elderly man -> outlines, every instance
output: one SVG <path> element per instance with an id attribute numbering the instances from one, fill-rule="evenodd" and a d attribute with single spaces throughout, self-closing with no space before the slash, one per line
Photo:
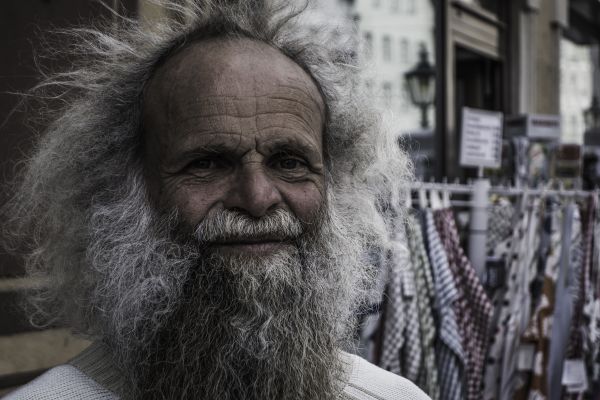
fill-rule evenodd
<path id="1" fill-rule="evenodd" d="M 75 333 L 92 339 L 94 344 L 69 364 L 56 367 L 7 397 L 11 399 L 419 399 L 428 398 L 409 381 L 380 369 L 351 354 L 355 313 L 367 296 L 374 271 L 364 260 L 369 248 L 381 244 L 387 228 L 377 211 L 379 201 L 393 198 L 408 174 L 407 161 L 358 89 L 356 61 L 351 49 L 307 35 L 293 15 L 258 1 L 213 1 L 189 5 L 166 4 L 179 16 L 146 32 L 126 21 L 111 35 L 91 30 L 76 33 L 84 58 L 73 70 L 44 82 L 36 90 L 58 89 L 64 101 L 30 159 L 11 201 L 3 209 L 8 243 L 25 256 L 29 273 L 44 283 L 31 301 L 37 319 L 69 325 Z"/>

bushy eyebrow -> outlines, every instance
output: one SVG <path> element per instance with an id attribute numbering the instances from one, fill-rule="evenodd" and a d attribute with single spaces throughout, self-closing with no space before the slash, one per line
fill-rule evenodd
<path id="1" fill-rule="evenodd" d="M 239 151 L 243 143 L 235 141 L 214 138 L 207 143 L 200 144 L 183 151 L 176 156 L 175 164 L 184 164 L 196 157 L 203 156 L 222 156 L 234 158 L 241 157 L 249 150 L 256 148 L 262 153 L 270 156 L 279 153 L 289 154 L 301 157 L 312 163 L 321 163 L 322 155 L 317 146 L 308 141 L 298 138 L 283 137 L 267 140 L 256 147 L 252 146 L 244 151 Z"/>
<path id="2" fill-rule="evenodd" d="M 320 155 L 320 152 L 317 146 L 306 140 L 301 140 L 297 138 L 274 138 L 265 142 L 261 147 L 264 147 L 266 151 L 271 153 L 278 152 L 287 152 L 297 154 L 316 155 Z"/>
<path id="3" fill-rule="evenodd" d="M 211 143 L 202 145 L 189 150 L 183 152 L 180 156 L 185 156 L 189 154 L 227 154 L 235 152 L 235 147 L 227 145 L 223 143 Z"/>

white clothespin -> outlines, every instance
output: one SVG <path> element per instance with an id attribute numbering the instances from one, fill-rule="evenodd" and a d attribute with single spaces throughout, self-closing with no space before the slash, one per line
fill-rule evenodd
<path id="1" fill-rule="evenodd" d="M 422 209 L 424 209 L 428 208 L 428 202 L 426 192 L 424 188 L 420 188 L 418 192 L 419 203 L 419 207 Z"/>
<path id="2" fill-rule="evenodd" d="M 450 192 L 448 189 L 444 189 L 442 193 L 442 204 L 443 208 L 447 209 L 452 207 L 451 206 Z"/>
<path id="3" fill-rule="evenodd" d="M 431 208 L 433 210 L 439 210 L 443 208 L 442 202 L 438 191 L 434 189 L 431 189 L 429 193 Z"/>

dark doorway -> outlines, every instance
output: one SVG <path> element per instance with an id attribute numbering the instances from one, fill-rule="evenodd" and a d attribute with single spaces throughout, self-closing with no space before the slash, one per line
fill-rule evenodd
<path id="1" fill-rule="evenodd" d="M 455 110 L 457 134 L 457 143 L 456 154 L 459 154 L 460 148 L 460 136 L 462 125 L 462 111 L 463 107 L 467 107 L 495 111 L 503 111 L 503 103 L 502 64 L 501 62 L 474 52 L 457 45 L 456 50 L 455 68 L 456 74 L 455 99 Z M 463 172 L 461 178 L 471 177 L 474 176 L 474 172 Z M 463 169 L 459 168 L 456 170 L 460 171 Z"/>

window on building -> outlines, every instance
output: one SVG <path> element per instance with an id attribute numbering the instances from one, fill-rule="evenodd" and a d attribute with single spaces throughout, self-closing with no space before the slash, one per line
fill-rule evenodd
<path id="1" fill-rule="evenodd" d="M 577 117 L 573 115 L 571 118 L 571 135 L 574 136 L 578 136 L 579 132 L 578 131 L 578 124 Z"/>
<path id="2" fill-rule="evenodd" d="M 404 38 L 402 38 L 400 42 L 400 58 L 401 62 L 406 63 L 410 62 L 409 61 L 409 44 L 408 39 Z"/>
<path id="3" fill-rule="evenodd" d="M 408 0 L 407 8 L 407 12 L 410 14 L 416 14 L 417 9 L 416 0 Z"/>
<path id="4" fill-rule="evenodd" d="M 372 33 L 368 32 L 365 32 L 363 36 L 364 40 L 365 52 L 366 52 L 368 56 L 373 56 L 373 37 Z"/>
<path id="5" fill-rule="evenodd" d="M 492 13 L 496 16 L 500 15 L 499 14 L 499 3 L 502 4 L 496 0 L 479 0 L 478 3 L 482 8 Z"/>
<path id="6" fill-rule="evenodd" d="M 400 9 L 400 0 L 391 0 L 391 11 L 394 13 L 399 13 Z"/>
<path id="7" fill-rule="evenodd" d="M 384 103 L 386 107 L 391 107 L 392 101 L 392 84 L 389 82 L 385 82 L 383 85 L 383 91 Z"/>
<path id="8" fill-rule="evenodd" d="M 381 0 L 372 0 L 372 4 L 373 8 L 379 8 L 381 5 Z"/>
<path id="9" fill-rule="evenodd" d="M 391 61 L 392 57 L 391 52 L 391 37 L 387 35 L 386 34 L 383 38 L 383 59 L 388 62 Z"/>

